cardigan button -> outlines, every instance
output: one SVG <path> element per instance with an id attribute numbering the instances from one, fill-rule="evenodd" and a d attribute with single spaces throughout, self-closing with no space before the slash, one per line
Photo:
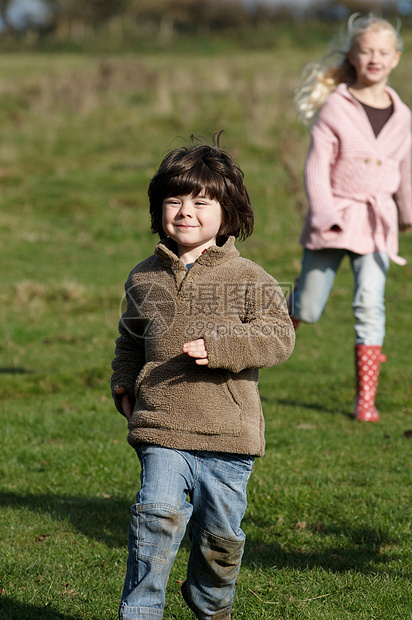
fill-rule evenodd
<path id="1" fill-rule="evenodd" d="M 364 163 L 368 163 L 366 164 L 370 163 L 371 159 L 367 157 L 364 159 Z"/>
<path id="2" fill-rule="evenodd" d="M 377 166 L 379 166 L 383 163 L 379 160 L 377 160 L 376 163 Z"/>

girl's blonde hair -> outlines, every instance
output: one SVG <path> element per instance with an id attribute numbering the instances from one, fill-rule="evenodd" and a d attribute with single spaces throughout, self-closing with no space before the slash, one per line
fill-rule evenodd
<path id="1" fill-rule="evenodd" d="M 348 61 L 348 52 L 353 49 L 359 36 L 369 31 L 384 32 L 393 37 L 397 51 L 402 51 L 403 41 L 400 35 L 400 19 L 395 27 L 386 20 L 372 15 L 362 16 L 358 13 L 353 13 L 348 20 L 346 30 L 340 38 L 341 42 L 337 45 L 317 63 L 310 63 L 304 69 L 301 80 L 294 93 L 294 102 L 298 117 L 304 124 L 310 126 L 315 122 L 317 114 L 328 97 L 341 82 L 350 83 L 355 82 L 356 76 L 355 68 Z"/>

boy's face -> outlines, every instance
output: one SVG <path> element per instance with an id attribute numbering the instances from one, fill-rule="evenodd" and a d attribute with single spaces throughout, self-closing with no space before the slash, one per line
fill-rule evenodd
<path id="1" fill-rule="evenodd" d="M 194 260 L 208 247 L 216 244 L 216 238 L 222 223 L 222 210 L 219 202 L 206 196 L 203 191 L 198 195 L 171 196 L 165 199 L 163 203 L 163 228 L 166 234 L 177 243 L 179 257 L 189 252 L 194 256 Z"/>

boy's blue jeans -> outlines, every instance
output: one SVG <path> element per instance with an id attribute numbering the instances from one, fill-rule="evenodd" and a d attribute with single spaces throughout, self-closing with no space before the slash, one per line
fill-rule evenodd
<path id="1" fill-rule="evenodd" d="M 253 467 L 254 457 L 222 453 L 182 451 L 146 444 L 137 450 L 141 465 L 141 488 L 137 495 L 137 502 L 132 508 L 132 518 L 129 530 L 129 552 L 125 582 L 119 613 L 120 620 L 162 619 L 165 602 L 165 591 L 170 571 L 188 524 L 191 547 L 186 579 L 182 587 L 182 593 L 186 602 L 200 620 L 225 620 L 231 610 L 235 591 L 235 585 L 243 553 L 245 536 L 240 526 L 247 506 L 246 487 Z"/>
<path id="2" fill-rule="evenodd" d="M 303 253 L 302 268 L 298 285 L 293 297 L 292 313 L 295 318 L 308 323 L 313 323 L 319 320 L 325 308 L 337 271 L 344 256 L 348 254 L 354 278 L 354 284 L 352 308 L 355 321 L 356 344 L 382 345 L 385 333 L 385 311 L 384 296 L 387 272 L 389 267 L 389 258 L 387 254 L 382 252 L 376 252 L 372 254 L 361 255 L 342 249 L 327 249 L 314 251 L 305 248 Z"/>

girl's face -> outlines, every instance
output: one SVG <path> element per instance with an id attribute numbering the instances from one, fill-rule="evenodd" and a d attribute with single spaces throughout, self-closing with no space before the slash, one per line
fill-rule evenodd
<path id="1" fill-rule="evenodd" d="M 396 49 L 395 39 L 390 33 L 383 31 L 370 31 L 359 35 L 354 43 L 353 47 L 348 54 L 348 58 L 350 62 L 354 67 L 357 75 L 356 86 L 370 86 L 380 84 L 385 85 L 392 70 L 396 67 L 399 62 L 401 53 Z"/>
<path id="2" fill-rule="evenodd" d="M 163 228 L 166 234 L 177 243 L 179 257 L 190 252 L 195 260 L 208 247 L 216 244 L 216 239 L 222 223 L 222 209 L 219 202 L 209 197 L 202 191 L 199 195 L 172 196 L 165 199 L 163 203 Z"/>

